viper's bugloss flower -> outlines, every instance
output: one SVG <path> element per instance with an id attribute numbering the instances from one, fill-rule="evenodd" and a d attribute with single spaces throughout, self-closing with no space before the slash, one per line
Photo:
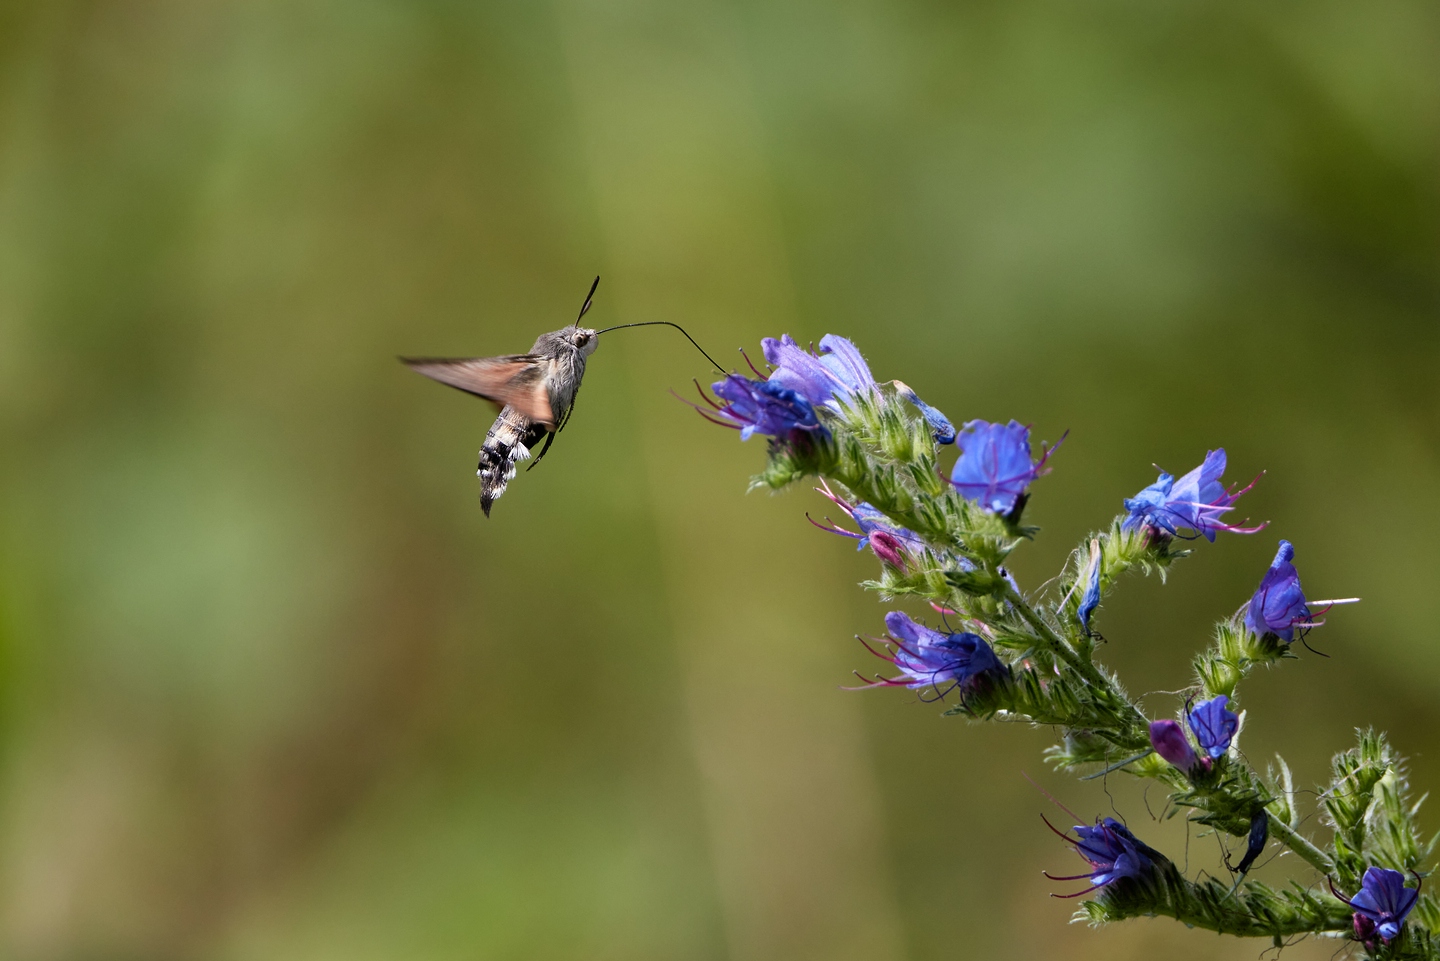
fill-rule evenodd
<path id="1" fill-rule="evenodd" d="M 816 490 L 845 512 L 861 528 L 859 533 L 852 532 L 829 523 L 821 524 L 811 519 L 811 523 L 823 530 L 858 540 L 857 550 L 868 547 L 884 561 L 901 570 L 907 570 L 913 558 L 918 558 L 927 547 L 926 542 L 918 534 L 896 524 L 876 508 L 864 501 L 852 505 L 831 490 L 824 480 Z M 963 569 L 972 569 L 973 565 L 963 558 L 958 560 Z"/>
<path id="2" fill-rule="evenodd" d="M 1089 873 L 1072 876 L 1052 876 L 1047 871 L 1044 875 L 1052 880 L 1072 880 L 1089 879 L 1093 886 L 1074 894 L 1054 896 L 1064 898 L 1077 897 L 1122 878 L 1144 879 L 1153 865 L 1149 849 L 1132 834 L 1124 825 L 1112 818 L 1108 817 L 1095 826 L 1076 825 L 1073 830 L 1080 837 L 1077 841 L 1051 827 L 1052 831 L 1074 846 L 1076 850 L 1092 867 Z"/>
<path id="3" fill-rule="evenodd" d="M 963 497 L 994 513 L 1003 515 L 1011 513 L 1031 482 L 1048 471 L 1044 466 L 1048 458 L 1064 439 L 1047 449 L 1043 447 L 1039 461 L 1032 461 L 1028 427 L 1011 420 L 1008 425 L 976 420 L 967 423 L 957 437 L 956 442 L 962 453 L 952 469 L 950 480 Z"/>
<path id="4" fill-rule="evenodd" d="M 737 374 L 731 374 L 711 386 L 714 393 L 729 403 L 716 408 L 718 416 L 724 418 L 726 426 L 739 427 L 742 441 L 757 433 L 778 437 L 788 436 L 792 431 L 824 431 L 810 402 L 798 392 L 772 380 L 752 380 Z"/>
<path id="5" fill-rule="evenodd" d="M 795 390 L 816 406 L 824 405 L 840 413 L 843 403 L 858 395 L 873 396 L 878 392 L 878 386 L 864 358 L 852 341 L 830 333 L 821 338 L 818 352 L 804 349 L 787 334 L 778 339 L 767 338 L 761 341 L 766 360 L 775 367 L 769 379 Z M 955 428 L 942 412 L 927 404 L 905 383 L 894 381 L 897 393 L 916 407 L 928 423 L 937 442 L 947 444 L 955 440 Z"/>
<path id="6" fill-rule="evenodd" d="M 885 620 L 888 632 L 895 642 L 895 651 L 884 652 L 869 648 L 871 652 L 898 667 L 902 674 L 893 678 L 877 678 L 866 686 L 902 686 L 914 689 L 934 687 L 942 696 L 956 686 L 964 686 L 986 676 L 1004 676 L 1009 671 L 983 638 L 970 632 L 943 633 L 916 622 L 905 613 L 896 611 L 887 614 Z"/>
<path id="7" fill-rule="evenodd" d="M 761 341 L 765 359 L 776 368 L 770 375 L 770 381 L 798 392 L 814 405 L 827 405 L 838 410 L 839 403 L 856 394 L 868 394 L 876 391 L 877 385 L 864 358 L 850 340 L 829 333 L 821 338 L 819 353 L 813 353 L 799 346 L 787 333 L 779 339 L 766 338 Z"/>
<path id="8" fill-rule="evenodd" d="M 1357 937 L 1364 941 L 1370 939 L 1362 936 L 1362 930 L 1387 942 L 1397 938 L 1408 915 L 1418 900 L 1419 888 L 1409 888 L 1404 885 L 1405 875 L 1398 871 L 1372 866 L 1363 874 L 1361 890 L 1352 898 L 1346 899 L 1335 891 L 1335 895 L 1356 911 L 1354 923 Z M 1371 924 L 1363 924 L 1362 917 Z"/>
<path id="9" fill-rule="evenodd" d="M 1245 874 L 1263 852 L 1268 840 L 1268 816 L 1263 809 L 1253 813 L 1247 840 L 1247 850 L 1239 865 L 1232 869 L 1239 874 Z"/>
<path id="10" fill-rule="evenodd" d="M 1201 465 L 1177 480 L 1163 471 L 1156 482 L 1123 502 L 1129 515 L 1123 525 L 1130 529 L 1145 525 L 1175 536 L 1203 536 L 1213 543 L 1218 532 L 1253 533 L 1263 528 L 1266 524 L 1250 527 L 1225 524 L 1220 516 L 1230 510 L 1238 498 L 1253 487 L 1254 481 L 1242 489 L 1227 490 L 1220 481 L 1226 466 L 1226 451 L 1222 448 L 1209 452 Z M 1192 535 L 1180 535 L 1181 530 L 1194 531 Z"/>
<path id="11" fill-rule="evenodd" d="M 1178 722 L 1169 718 L 1152 722 L 1149 727 L 1149 735 L 1152 746 L 1159 755 L 1182 772 L 1189 774 L 1200 761 Z"/>
<path id="12" fill-rule="evenodd" d="M 1086 632 L 1090 632 L 1090 619 L 1100 600 L 1101 555 L 1098 541 L 1092 541 L 1091 550 L 1091 558 L 1086 575 L 1086 585 L 1077 609 L 1077 616 Z"/>
<path id="13" fill-rule="evenodd" d="M 1296 628 L 1314 626 L 1293 560 L 1294 548 L 1290 541 L 1281 540 L 1276 555 L 1249 604 L 1245 618 L 1246 625 L 1257 637 L 1272 633 L 1287 643 L 1293 641 Z"/>
<path id="14" fill-rule="evenodd" d="M 1201 703 L 1188 713 L 1188 723 L 1200 747 L 1212 758 L 1217 758 L 1226 753 L 1238 729 L 1239 721 L 1238 715 L 1227 708 L 1229 698 L 1225 695 L 1221 695 Z"/>

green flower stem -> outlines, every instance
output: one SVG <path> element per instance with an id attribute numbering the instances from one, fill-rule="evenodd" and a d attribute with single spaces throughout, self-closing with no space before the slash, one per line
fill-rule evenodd
<path id="1" fill-rule="evenodd" d="M 1078 655 L 1013 588 L 1007 588 L 1007 598 L 1021 615 L 1068 665 L 1098 689 L 1103 691 L 1112 698 L 1127 705 L 1133 722 L 1143 727 L 1147 723 L 1144 715 L 1116 690 L 1113 684 L 1089 660 Z M 1272 836 L 1324 874 L 1329 875 L 1335 871 L 1333 862 L 1316 846 L 1275 815 L 1267 812 Z"/>
<path id="2" fill-rule="evenodd" d="M 1147 729 L 1147 718 L 1116 689 L 1112 681 L 1101 672 L 1088 657 L 1083 657 L 1069 644 L 1065 642 L 1019 593 L 1007 585 L 1006 598 L 1026 621 L 1067 665 L 1089 683 L 1098 692 L 1103 692 L 1107 701 L 1117 702 L 1125 705 L 1132 731 L 1124 732 L 1142 740 L 1147 740 L 1138 733 Z"/>
<path id="3" fill-rule="evenodd" d="M 1280 841 L 1322 873 L 1329 876 L 1336 870 L 1330 858 L 1311 842 L 1292 828 L 1275 814 L 1267 811 L 1271 835 Z"/>

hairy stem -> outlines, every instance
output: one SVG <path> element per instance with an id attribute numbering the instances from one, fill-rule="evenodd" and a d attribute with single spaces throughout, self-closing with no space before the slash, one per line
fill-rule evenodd
<path id="1" fill-rule="evenodd" d="M 1334 872 L 1335 867 L 1331 859 L 1310 841 L 1290 827 L 1287 823 L 1273 813 L 1267 812 L 1271 835 L 1321 872 L 1328 876 Z"/>

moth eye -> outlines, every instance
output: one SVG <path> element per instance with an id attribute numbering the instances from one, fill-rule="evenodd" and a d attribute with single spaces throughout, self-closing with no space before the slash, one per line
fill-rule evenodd
<path id="1" fill-rule="evenodd" d="M 575 342 L 576 346 L 584 346 L 588 341 L 590 335 L 583 333 L 578 333 L 575 338 Z"/>

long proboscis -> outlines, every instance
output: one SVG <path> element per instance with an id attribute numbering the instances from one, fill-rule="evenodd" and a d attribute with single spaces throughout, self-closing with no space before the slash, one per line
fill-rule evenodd
<path id="1" fill-rule="evenodd" d="M 670 326 L 680 331 L 696 348 L 722 375 L 726 373 L 725 369 L 714 360 L 683 327 L 672 322 L 664 321 L 654 321 L 650 322 L 641 322 L 618 325 L 596 331 L 597 335 L 618 329 L 643 326 L 660 325 Z"/>

